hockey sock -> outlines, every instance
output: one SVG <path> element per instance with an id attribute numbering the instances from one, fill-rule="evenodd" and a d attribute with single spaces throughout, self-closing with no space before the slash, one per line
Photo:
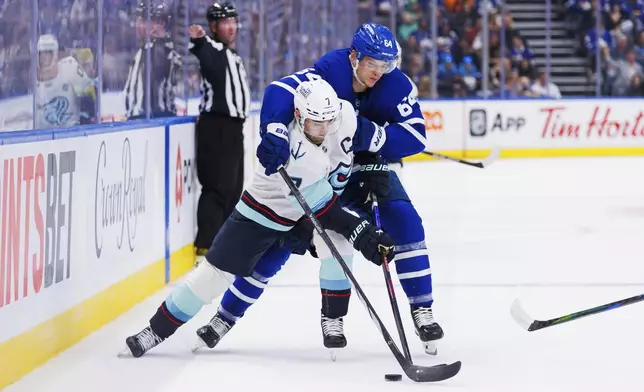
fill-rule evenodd
<path id="1" fill-rule="evenodd" d="M 242 317 L 250 306 L 257 301 L 265 289 L 270 278 L 263 277 L 254 271 L 251 277 L 236 277 L 233 283 L 224 294 L 218 312 L 226 321 L 233 324 Z"/>
<path id="2" fill-rule="evenodd" d="M 433 302 L 432 289 L 432 279 L 429 258 L 425 242 L 424 230 L 421 219 L 410 201 L 398 200 L 381 205 L 381 217 L 385 231 L 390 235 L 396 244 L 394 259 L 398 278 L 410 304 L 416 306 L 432 306 Z"/>
<path id="3" fill-rule="evenodd" d="M 179 327 L 185 323 L 178 319 L 171 314 L 167 307 L 164 301 L 159 307 L 155 313 L 150 320 L 150 325 L 153 331 L 160 337 L 165 340 L 176 332 Z"/>
<path id="4" fill-rule="evenodd" d="M 351 285 L 340 265 L 333 257 L 323 257 L 321 261 L 319 276 L 322 299 L 322 306 L 321 311 L 324 316 L 332 318 L 344 317 L 347 313 L 351 292 Z M 342 255 L 345 262 L 349 268 L 352 268 L 353 260 L 353 255 Z"/>
<path id="5" fill-rule="evenodd" d="M 341 290 L 333 290 L 321 289 L 322 297 L 322 305 L 321 312 L 324 316 L 335 319 L 340 317 L 344 317 L 348 312 L 348 308 L 350 300 L 351 289 Z"/>
<path id="6" fill-rule="evenodd" d="M 286 263 L 292 252 L 286 247 L 274 246 L 267 250 L 258 262 L 253 272 L 250 277 L 236 277 L 233 283 L 224 294 L 218 312 L 220 316 L 230 323 L 234 323 L 242 317 L 250 306 L 257 301 L 263 292 L 269 281 L 281 268 Z"/>
<path id="7" fill-rule="evenodd" d="M 160 337 L 165 339 L 174 334 L 179 327 L 188 321 L 198 313 L 205 303 L 197 297 L 195 295 L 185 283 L 183 283 L 175 289 L 161 305 L 150 321 L 150 325 L 154 332 Z"/>

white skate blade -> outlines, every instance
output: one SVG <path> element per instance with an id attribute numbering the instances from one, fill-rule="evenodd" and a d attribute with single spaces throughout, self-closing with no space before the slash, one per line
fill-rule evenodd
<path id="1" fill-rule="evenodd" d="M 130 351 L 129 347 L 125 346 L 125 348 L 117 353 L 117 357 L 128 357 L 128 356 L 132 357 L 131 351 Z"/>
<path id="2" fill-rule="evenodd" d="M 335 349 L 329 349 L 329 351 L 330 359 L 334 362 L 336 362 L 337 357 L 337 353 Z"/>
<path id="3" fill-rule="evenodd" d="M 436 354 L 437 356 L 438 352 L 436 344 L 435 345 L 434 341 L 430 341 L 428 342 L 423 342 L 424 349 L 426 354 L 435 356 Z"/>
<path id="4" fill-rule="evenodd" d="M 196 343 L 192 349 L 191 351 L 194 353 L 195 353 L 204 348 L 208 346 L 203 341 L 203 340 L 199 338 L 198 338 Z"/>

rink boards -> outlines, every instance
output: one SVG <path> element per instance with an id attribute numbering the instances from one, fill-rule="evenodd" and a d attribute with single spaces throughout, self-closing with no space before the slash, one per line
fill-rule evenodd
<path id="1" fill-rule="evenodd" d="M 584 99 L 556 100 L 523 99 L 519 100 L 483 100 L 421 101 L 428 141 L 428 149 L 461 157 L 478 158 L 486 156 L 497 146 L 502 149 L 501 157 L 516 158 L 589 156 L 644 155 L 644 119 L 642 99 Z M 409 158 L 410 160 L 429 159 L 428 155 L 422 154 Z"/>
<path id="2" fill-rule="evenodd" d="M 194 118 L 185 117 L 168 121 L 154 121 L 110 127 L 92 127 L 52 133 L 14 133 L 1 139 L 0 152 L 0 370 L 0 389 L 102 326 L 188 270 L 194 264 L 193 237 L 195 223 L 194 138 Z"/>
<path id="3" fill-rule="evenodd" d="M 102 326 L 189 270 L 193 266 L 196 201 L 199 193 L 194 152 L 194 117 L 82 127 L 60 131 L 27 131 L 0 134 L 0 367 L 0 388 L 16 380 Z M 617 99 L 613 100 L 421 101 L 430 150 L 466 157 L 481 157 L 496 145 L 503 148 L 502 157 L 534 157 L 644 154 L 644 123 L 638 100 Z M 255 165 L 255 151 L 259 123 L 258 112 L 254 111 L 245 126 L 246 176 L 248 180 Z M 194 102 L 189 102 L 189 112 L 194 112 Z M 426 159 L 424 154 L 409 159 Z"/>

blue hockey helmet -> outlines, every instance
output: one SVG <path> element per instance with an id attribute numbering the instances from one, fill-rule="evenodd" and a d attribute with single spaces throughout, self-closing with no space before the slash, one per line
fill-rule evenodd
<path id="1" fill-rule="evenodd" d="M 366 56 L 383 62 L 383 73 L 389 73 L 395 69 L 398 55 L 398 50 L 395 37 L 391 30 L 382 25 L 373 23 L 366 23 L 359 27 L 356 31 L 353 38 L 351 48 L 356 51 L 357 59 L 360 60 Z"/>

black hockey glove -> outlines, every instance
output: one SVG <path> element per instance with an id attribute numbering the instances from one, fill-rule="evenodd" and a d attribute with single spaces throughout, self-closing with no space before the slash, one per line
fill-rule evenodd
<path id="1" fill-rule="evenodd" d="M 381 255 L 389 257 L 393 254 L 394 244 L 391 238 L 381 230 L 377 230 L 375 226 L 370 224 L 364 219 L 354 230 L 350 237 L 350 242 L 356 250 L 360 251 L 365 258 L 378 266 L 382 265 Z"/>
<path id="2" fill-rule="evenodd" d="M 389 171 L 388 165 L 380 161 L 376 154 L 363 152 L 355 154 L 355 162 L 361 165 L 359 172 L 357 173 L 358 179 L 358 185 L 360 188 L 361 200 L 368 201 L 370 192 L 379 197 L 384 197 L 388 196 L 390 192 Z"/>
<path id="3" fill-rule="evenodd" d="M 301 218 L 292 229 L 285 233 L 281 240 L 280 245 L 287 247 L 295 254 L 301 255 L 305 255 L 307 251 L 314 257 L 318 257 L 312 242 L 314 228 L 311 222 L 305 218 Z"/>

